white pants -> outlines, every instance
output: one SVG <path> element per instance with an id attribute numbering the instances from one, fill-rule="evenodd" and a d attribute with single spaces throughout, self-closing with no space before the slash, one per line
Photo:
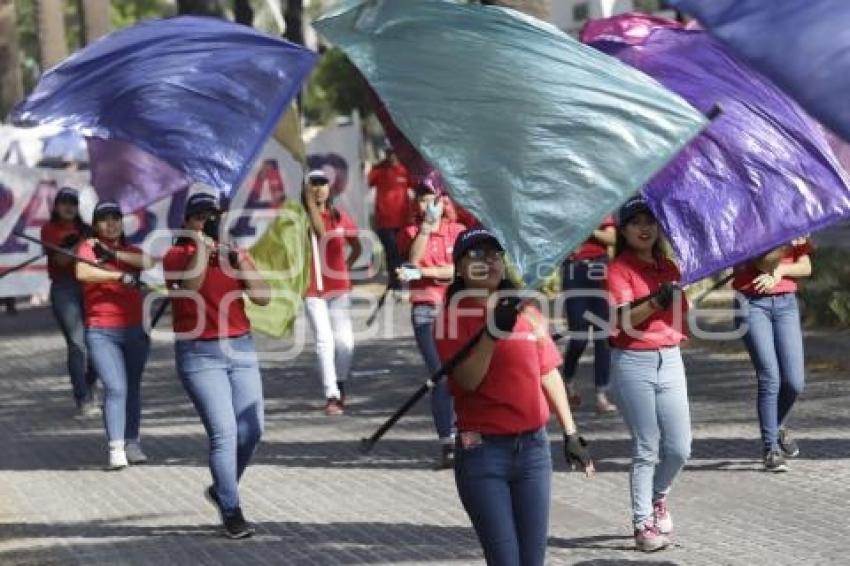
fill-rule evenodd
<path id="1" fill-rule="evenodd" d="M 305 297 L 305 310 L 316 339 L 316 349 L 325 396 L 328 399 L 340 399 L 338 383 L 342 383 L 348 378 L 354 345 L 352 325 L 350 314 L 350 294 L 345 294 L 331 298 Z"/>

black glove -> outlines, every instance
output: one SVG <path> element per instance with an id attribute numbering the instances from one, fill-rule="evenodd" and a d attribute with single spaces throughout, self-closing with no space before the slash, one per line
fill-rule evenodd
<path id="1" fill-rule="evenodd" d="M 71 249 L 79 243 L 80 239 L 80 234 L 69 234 L 61 241 L 60 246 L 67 249 Z"/>
<path id="2" fill-rule="evenodd" d="M 586 469 L 591 463 L 591 459 L 587 442 L 584 438 L 577 434 L 568 434 L 564 433 L 564 455 L 568 468 L 572 470 L 577 469 Z"/>
<path id="3" fill-rule="evenodd" d="M 103 263 L 110 260 L 118 260 L 115 252 L 107 247 L 99 241 L 96 241 L 93 247 L 93 250 L 97 259 L 98 263 Z"/>
<path id="4" fill-rule="evenodd" d="M 140 278 L 139 274 L 126 272 L 121 274 L 120 283 L 132 287 L 141 288 L 143 285 Z"/>
<path id="5" fill-rule="evenodd" d="M 499 334 L 508 334 L 512 332 L 519 315 L 518 307 L 521 300 L 519 297 L 512 296 L 500 298 L 496 303 L 492 311 L 492 325 L 488 321 L 487 332 L 490 337 L 495 340 L 499 339 L 491 330 L 498 331 Z"/>
<path id="6" fill-rule="evenodd" d="M 673 302 L 676 292 L 680 291 L 679 286 L 674 283 L 666 282 L 661 285 L 658 291 L 657 290 L 652 300 L 660 310 L 665 310 L 669 309 Z"/>

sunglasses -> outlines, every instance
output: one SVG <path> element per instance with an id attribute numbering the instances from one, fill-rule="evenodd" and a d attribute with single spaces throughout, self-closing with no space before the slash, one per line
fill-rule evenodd
<path id="1" fill-rule="evenodd" d="M 486 261 L 491 263 L 500 260 L 504 260 L 505 252 L 501 250 L 489 249 L 470 249 L 465 256 L 474 261 Z"/>

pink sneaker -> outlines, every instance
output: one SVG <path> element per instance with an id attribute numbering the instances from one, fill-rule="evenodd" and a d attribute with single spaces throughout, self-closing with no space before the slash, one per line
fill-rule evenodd
<path id="1" fill-rule="evenodd" d="M 653 504 L 654 512 L 655 526 L 660 533 L 664 535 L 670 535 L 673 531 L 673 526 L 672 517 L 667 506 L 666 497 L 656 500 Z"/>
<path id="2" fill-rule="evenodd" d="M 644 552 L 654 552 L 665 548 L 669 545 L 669 541 L 665 535 L 661 534 L 651 521 L 646 521 L 640 526 L 635 528 L 634 535 L 637 550 Z"/>

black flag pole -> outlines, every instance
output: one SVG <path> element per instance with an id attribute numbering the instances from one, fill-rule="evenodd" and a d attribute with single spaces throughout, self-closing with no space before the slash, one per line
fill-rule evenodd
<path id="1" fill-rule="evenodd" d="M 47 254 L 42 253 L 36 256 L 35 256 L 4 271 L 0 275 L 0 279 L 27 266 L 39 260 Z"/>

